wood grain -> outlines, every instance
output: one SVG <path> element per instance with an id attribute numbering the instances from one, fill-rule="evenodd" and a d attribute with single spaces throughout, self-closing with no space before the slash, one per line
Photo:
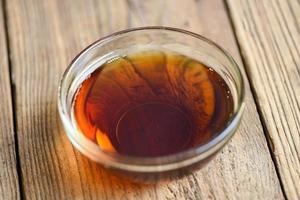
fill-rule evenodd
<path id="1" fill-rule="evenodd" d="M 1 0 L 0 1 L 0 64 L 0 94 L 1 98 L 0 111 L 0 199 L 20 199 L 20 193 L 19 188 L 18 177 L 16 167 L 17 167 L 16 162 L 15 144 L 14 135 L 13 121 L 12 104 L 11 93 L 10 80 L 8 58 L 5 31 L 4 17 L 3 8 L 3 4 Z"/>
<path id="2" fill-rule="evenodd" d="M 266 131 L 279 174 L 282 181 L 284 190 L 288 199 L 300 199 L 300 94 L 300 28 L 300 2 L 295 0 L 283 1 L 228 1 L 228 2 L 240 45 L 247 65 L 247 69 L 259 107 L 263 121 L 266 127 Z"/>
<path id="3" fill-rule="evenodd" d="M 11 47 L 13 74 L 16 85 L 16 107 L 17 125 L 24 191 L 26 199 L 283 199 L 282 193 L 279 183 L 250 91 L 247 84 L 246 109 L 244 119 L 236 135 L 217 157 L 203 169 L 181 179 L 178 178 L 150 185 L 136 184 L 127 182 L 109 173 L 77 152 L 71 145 L 65 135 L 57 115 L 56 94 L 60 76 L 72 58 L 82 49 L 95 40 L 104 35 L 124 28 L 145 25 L 165 25 L 184 28 L 200 33 L 213 39 L 232 53 L 241 64 L 239 54 L 222 0 L 202 1 L 161 1 L 157 0 L 149 1 L 124 1 L 120 0 L 86 1 L 68 0 L 64 1 L 12 0 L 7 2 L 9 37 Z"/>

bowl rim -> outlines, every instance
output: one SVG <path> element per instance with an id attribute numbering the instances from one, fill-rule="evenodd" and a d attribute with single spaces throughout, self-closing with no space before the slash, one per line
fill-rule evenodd
<path id="1" fill-rule="evenodd" d="M 67 135 L 73 145 L 82 153 L 91 159 L 107 167 L 128 171 L 145 173 L 150 172 L 161 172 L 173 170 L 191 165 L 204 159 L 215 153 L 224 146 L 227 142 L 235 133 L 240 121 L 245 105 L 244 99 L 245 97 L 245 91 L 244 78 L 238 65 L 230 54 L 224 49 L 214 42 L 201 35 L 185 30 L 177 28 L 162 26 L 143 26 L 145 27 L 130 28 L 110 34 L 97 40 L 88 46 L 75 56 L 64 72 L 60 81 L 58 89 L 58 106 L 59 114 L 64 126 Z M 209 44 L 221 52 L 229 61 L 237 74 L 240 84 L 238 90 L 237 108 L 222 131 L 218 135 L 208 142 L 204 144 L 176 153 L 164 156 L 156 157 L 147 157 L 149 158 L 131 156 L 116 154 L 112 155 L 107 152 L 101 151 L 98 145 L 77 133 L 79 132 L 74 127 L 66 107 L 63 101 L 64 100 L 62 92 L 62 88 L 68 75 L 75 66 L 76 62 L 82 56 L 89 53 L 93 48 L 104 43 L 114 40 L 116 37 L 133 32 L 149 30 L 176 32 L 193 37 Z M 84 146 L 82 143 L 89 144 Z"/>

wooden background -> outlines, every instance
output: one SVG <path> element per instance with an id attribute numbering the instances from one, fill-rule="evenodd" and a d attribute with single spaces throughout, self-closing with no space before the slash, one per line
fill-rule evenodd
<path id="1" fill-rule="evenodd" d="M 164 0 L 63 0 L 0 0 L 0 94 L 2 100 L 0 106 L 0 199 L 180 199 L 300 199 L 300 38 L 300 0 Z M 228 145 L 204 168 L 186 177 L 163 181 L 148 185 L 130 183 L 109 173 L 79 153 L 69 142 L 64 132 L 58 115 L 56 97 L 59 80 L 70 60 L 81 50 L 89 44 L 103 36 L 119 30 L 146 25 L 163 25 L 187 29 L 212 39 L 230 52 L 239 64 L 246 76 L 246 108 L 240 128 Z"/>

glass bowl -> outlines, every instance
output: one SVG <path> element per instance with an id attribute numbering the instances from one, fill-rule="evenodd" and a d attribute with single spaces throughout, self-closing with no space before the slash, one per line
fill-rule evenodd
<path id="1" fill-rule="evenodd" d="M 241 119 L 244 108 L 244 87 L 243 78 L 238 66 L 232 57 L 223 49 L 213 42 L 200 35 L 181 29 L 165 27 L 142 27 L 122 31 L 114 33 L 99 40 L 90 45 L 76 56 L 64 73 L 59 86 L 58 99 L 58 103 L 59 113 L 66 133 L 71 142 L 81 153 L 105 167 L 115 169 L 126 174 L 159 174 L 172 171 L 176 171 L 194 166 L 201 166 L 205 163 L 228 142 L 235 133 Z M 86 138 L 77 127 L 73 117 L 73 103 L 77 90 L 85 79 L 87 79 L 92 72 L 104 63 L 118 56 L 125 54 L 131 49 L 138 50 L 142 50 L 150 47 L 154 47 L 179 53 L 200 61 L 215 70 L 225 80 L 229 87 L 233 98 L 234 106 L 233 114 L 230 118 L 225 128 L 207 143 L 181 152 L 166 156 L 156 157 L 136 157 L 117 154 L 112 154 L 102 151 L 100 147 L 95 143 Z"/>

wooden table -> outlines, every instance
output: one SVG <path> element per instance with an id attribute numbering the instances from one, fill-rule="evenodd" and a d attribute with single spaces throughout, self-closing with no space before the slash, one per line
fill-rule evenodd
<path id="1" fill-rule="evenodd" d="M 0 96 L 2 100 L 0 106 L 0 199 L 129 199 L 275 199 L 300 199 L 300 2 L 296 0 L 228 0 L 224 2 L 220 0 L 88 0 L 0 0 Z M 80 154 L 69 142 L 64 132 L 58 116 L 56 96 L 60 77 L 70 61 L 77 53 L 89 44 L 107 34 L 130 27 L 144 26 L 147 25 L 163 25 L 182 28 L 201 34 L 213 40 L 229 51 L 238 62 L 246 76 L 246 108 L 240 128 L 229 144 L 219 153 L 217 157 L 204 168 L 186 177 L 147 185 L 130 183 L 110 174 L 96 164 Z"/>

